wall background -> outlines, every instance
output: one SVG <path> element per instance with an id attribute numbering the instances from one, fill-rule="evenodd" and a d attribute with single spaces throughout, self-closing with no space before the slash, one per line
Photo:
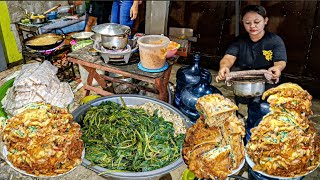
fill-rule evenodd
<path id="1" fill-rule="evenodd" d="M 11 30 L 10 25 L 11 21 L 10 20 L 9 12 L 7 6 L 6 1 L 0 1 L 0 13 L 1 11 L 0 22 L 1 26 L 0 33 L 0 37 L 1 39 L 4 43 L 4 52 L 7 63 L 11 63 L 19 60 L 22 59 L 22 56 L 17 47 L 17 46 L 14 34 Z"/>

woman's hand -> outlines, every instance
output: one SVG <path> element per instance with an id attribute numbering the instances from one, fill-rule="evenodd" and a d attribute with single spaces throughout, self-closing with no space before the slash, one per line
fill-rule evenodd
<path id="1" fill-rule="evenodd" d="M 279 67 L 278 66 L 274 66 L 268 69 L 268 71 L 270 71 L 272 73 L 273 77 L 273 79 L 276 79 L 280 77 L 281 75 L 281 71 Z"/>
<path id="2" fill-rule="evenodd" d="M 273 79 L 277 80 L 274 82 L 277 83 L 278 83 L 279 79 L 279 78 L 281 75 L 281 73 L 286 66 L 286 62 L 284 61 L 277 61 L 279 62 L 275 62 L 273 67 L 271 67 L 267 70 L 270 71 L 272 73 Z"/>
<path id="3" fill-rule="evenodd" d="M 279 81 L 279 78 L 281 74 L 281 69 L 280 71 L 279 67 L 275 66 L 272 67 L 267 70 L 272 73 L 272 77 L 273 75 L 272 79 L 276 79 L 275 80 L 276 85 Z"/>
<path id="4" fill-rule="evenodd" d="M 216 82 L 218 82 L 220 80 L 225 80 L 227 75 L 230 73 L 230 69 L 233 65 L 236 59 L 236 57 L 232 55 L 227 54 L 221 59 L 220 64 L 220 68 L 218 74 L 218 76 L 216 78 Z"/>
<path id="5" fill-rule="evenodd" d="M 216 82 L 218 82 L 220 80 L 225 80 L 227 75 L 230 73 L 230 69 L 227 67 L 222 67 L 219 69 L 218 76 L 216 78 Z"/>
<path id="6" fill-rule="evenodd" d="M 137 18 L 138 12 L 138 2 L 140 1 L 134 0 L 132 7 L 131 5 L 130 14 L 131 20 L 133 20 Z"/>

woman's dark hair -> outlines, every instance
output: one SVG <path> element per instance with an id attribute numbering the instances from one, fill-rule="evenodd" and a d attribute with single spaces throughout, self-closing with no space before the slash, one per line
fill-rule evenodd
<path id="1" fill-rule="evenodd" d="M 255 12 L 259 14 L 260 15 L 265 18 L 266 16 L 267 18 L 267 13 L 264 7 L 263 7 L 259 5 L 249 5 L 245 7 L 244 7 L 241 12 L 242 18 L 243 18 L 246 13 L 251 12 Z"/>

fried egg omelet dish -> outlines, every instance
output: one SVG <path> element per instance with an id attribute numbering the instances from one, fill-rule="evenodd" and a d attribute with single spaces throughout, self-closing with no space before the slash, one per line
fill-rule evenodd
<path id="1" fill-rule="evenodd" d="M 320 139 L 314 126 L 312 121 L 308 120 L 308 115 L 312 114 L 311 105 L 311 95 L 296 84 L 290 83 L 284 83 L 274 88 L 267 90 L 262 97 L 264 99 L 268 97 L 267 101 L 270 103 L 270 108 L 271 112 L 264 116 L 259 125 L 251 130 L 252 135 L 246 147 L 247 153 L 256 165 L 252 168 L 255 170 L 261 171 L 273 176 L 290 177 L 299 177 L 315 169 L 320 164 Z"/>
<path id="2" fill-rule="evenodd" d="M 244 125 L 234 114 L 234 112 L 238 107 L 228 99 L 219 94 L 209 94 L 198 99 L 196 105 L 197 109 L 201 115 L 194 125 L 188 129 L 184 140 L 182 152 L 184 161 L 190 170 L 194 172 L 197 178 L 214 179 L 226 179 L 228 175 L 232 173 L 232 171 L 240 167 L 240 166 L 244 161 L 244 146 L 242 138 L 244 137 L 245 133 Z"/>
<path id="3" fill-rule="evenodd" d="M 36 103 L 38 104 L 31 104 L 21 112 L 9 119 L 3 131 L 3 139 L 8 152 L 7 159 L 17 168 L 35 176 L 54 176 L 66 173 L 82 163 L 82 153 L 84 146 L 81 136 L 80 125 L 74 121 L 72 115 L 64 108 L 60 108 L 46 104 Z"/>

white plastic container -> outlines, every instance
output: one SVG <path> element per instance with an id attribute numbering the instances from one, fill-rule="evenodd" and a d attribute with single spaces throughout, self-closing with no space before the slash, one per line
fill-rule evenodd
<path id="1" fill-rule="evenodd" d="M 139 50 L 140 58 L 141 65 L 145 68 L 150 69 L 157 69 L 161 68 L 165 65 L 166 61 L 167 47 L 170 42 L 170 40 L 168 37 L 160 35 L 147 35 L 138 39 Z"/>
<path id="2" fill-rule="evenodd" d="M 87 79 L 89 74 L 87 70 L 83 67 L 80 65 L 79 64 L 79 69 L 81 80 L 84 85 L 87 84 Z M 92 85 L 93 86 L 99 86 L 98 82 L 94 79 L 93 78 Z M 100 70 L 96 70 L 98 74 L 105 74 L 105 71 Z M 95 63 L 100 64 L 102 63 L 102 60 L 98 60 L 100 61 L 96 61 Z"/>

